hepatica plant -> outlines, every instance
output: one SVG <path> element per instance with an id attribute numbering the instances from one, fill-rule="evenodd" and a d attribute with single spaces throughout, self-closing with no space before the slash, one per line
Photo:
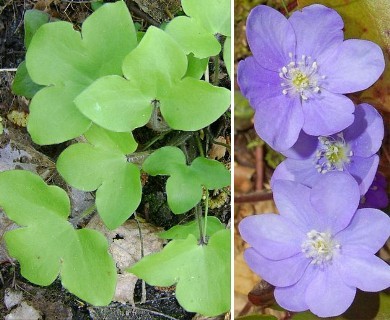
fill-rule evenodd
<path id="1" fill-rule="evenodd" d="M 384 290 L 390 286 L 390 266 L 375 255 L 390 236 L 390 219 L 385 213 L 371 207 L 382 207 L 388 203 L 382 179 L 375 182 L 379 160 L 378 154 L 384 134 L 383 118 L 371 105 L 364 103 L 355 106 L 344 94 L 366 89 L 375 82 L 384 70 L 384 59 L 380 47 L 369 41 L 352 39 L 343 41 L 343 21 L 336 11 L 321 5 L 313 5 L 293 13 L 288 20 L 277 11 L 265 6 L 259 6 L 253 9 L 247 20 L 247 37 L 253 56 L 241 61 L 238 68 L 238 81 L 241 89 L 255 110 L 255 128 L 262 139 L 287 157 L 276 169 L 271 179 L 274 198 L 280 214 L 263 214 L 245 218 L 238 227 L 242 236 L 252 247 L 245 251 L 244 257 L 249 266 L 264 279 L 276 287 L 274 294 L 277 302 L 283 307 L 294 312 L 309 310 L 321 317 L 337 316 L 346 311 L 353 302 L 357 289 L 372 292 Z"/>
<path id="2" fill-rule="evenodd" d="M 161 236 L 171 240 L 162 252 L 144 258 L 128 270 L 153 285 L 164 286 L 176 285 L 178 300 L 186 310 L 213 316 L 230 310 L 230 231 L 215 217 L 208 217 L 208 190 L 224 188 L 230 186 L 230 173 L 222 163 L 205 158 L 202 143 L 199 139 L 199 156 L 189 158 L 176 146 L 164 146 L 156 150 L 143 147 L 141 154 L 132 132 L 136 128 L 147 126 L 153 129 L 154 139 L 145 145 L 152 146 L 154 141 L 164 142 L 165 133 L 177 130 L 190 132 L 185 137 L 198 136 L 196 131 L 209 126 L 226 112 L 230 104 L 230 90 L 217 86 L 218 79 L 211 84 L 201 79 L 206 70 L 210 56 L 214 55 L 214 68 L 221 68 L 220 54 L 230 59 L 230 0 L 201 1 L 183 0 L 183 11 L 188 15 L 175 18 L 168 24 L 167 31 L 154 27 L 149 27 L 139 42 L 130 13 L 123 1 L 103 5 L 86 19 L 78 32 L 69 22 L 52 21 L 48 15 L 35 10 L 28 11 L 25 16 L 25 30 L 26 60 L 18 69 L 13 87 L 15 93 L 31 98 L 28 130 L 34 142 L 42 145 L 55 144 L 77 138 L 77 142 L 70 145 L 61 153 L 57 161 L 57 170 L 69 185 L 87 192 L 96 192 L 96 209 L 106 226 L 113 230 L 127 220 L 139 206 L 142 194 L 141 171 L 151 175 L 168 175 L 166 190 L 168 204 L 174 214 L 182 214 L 193 210 L 196 218 L 185 225 L 176 225 Z M 19 260 L 22 274 L 31 282 L 41 285 L 48 285 L 60 275 L 63 286 L 82 299 L 95 305 L 107 305 L 113 297 L 116 281 L 115 263 L 107 251 L 107 241 L 96 231 L 85 229 L 75 229 L 67 220 L 70 208 L 67 193 L 58 187 L 46 185 L 41 178 L 29 172 L 9 171 L 0 173 L 0 206 L 21 228 L 7 232 L 5 239 L 11 256 Z"/>

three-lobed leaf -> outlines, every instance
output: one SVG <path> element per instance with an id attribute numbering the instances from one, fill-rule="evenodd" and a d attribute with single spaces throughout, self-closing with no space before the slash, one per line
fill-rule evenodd
<path id="1" fill-rule="evenodd" d="M 176 296 L 179 303 L 187 310 L 193 312 L 197 312 L 207 316 L 215 316 L 228 311 L 230 308 L 230 230 L 220 230 L 212 235 L 206 245 L 199 245 L 195 236 L 191 234 L 185 239 L 179 239 L 171 241 L 161 252 L 149 255 L 145 257 L 127 270 L 146 281 L 149 284 L 155 286 L 170 286 L 176 284 Z"/>
<path id="2" fill-rule="evenodd" d="M 221 47 L 214 34 L 219 34 L 230 37 L 231 33 L 230 26 L 230 17 L 231 7 L 230 0 L 182 0 L 183 9 L 188 17 L 182 16 L 174 18 L 167 26 L 165 30 L 181 45 L 186 53 L 192 53 L 199 58 L 204 58 L 219 54 Z"/>
<path id="3" fill-rule="evenodd" d="M 191 209 L 201 200 L 203 192 L 203 187 L 210 189 L 217 189 L 230 185 L 230 174 L 223 164 L 217 161 L 199 157 L 194 160 L 190 166 L 187 166 L 185 157 L 182 151 L 175 147 L 168 146 L 159 149 L 149 156 L 143 164 L 143 170 L 152 175 L 169 175 L 166 186 L 168 204 L 174 214 L 178 214 L 183 213 Z"/>
<path id="4" fill-rule="evenodd" d="M 21 228 L 7 232 L 4 237 L 10 255 L 18 260 L 21 266 L 21 274 L 30 281 L 39 285 L 49 285 L 60 275 L 63 286 L 83 300 L 98 306 L 109 304 L 114 294 L 116 283 L 116 269 L 114 261 L 108 253 L 108 244 L 106 238 L 96 231 L 87 229 L 75 230 L 67 220 L 70 210 L 70 201 L 65 191 L 55 186 L 47 186 L 39 176 L 27 171 L 12 170 L 0 173 L 0 204 L 10 219 L 16 222 Z"/>
<path id="5" fill-rule="evenodd" d="M 141 199 L 142 189 L 140 178 L 140 170 L 135 164 L 127 162 L 126 154 L 130 154 L 136 150 L 137 145 L 131 133 L 119 133 L 111 132 L 94 125 L 84 134 L 89 143 L 79 143 L 72 145 L 62 152 L 57 161 L 57 170 L 62 175 L 66 182 L 78 189 L 85 191 L 92 191 L 97 190 L 96 195 L 96 205 L 98 213 L 107 227 L 111 229 L 115 229 L 128 219 L 133 213 L 139 205 Z"/>
<path id="6" fill-rule="evenodd" d="M 187 56 L 177 43 L 165 32 L 155 27 L 150 27 L 138 46 L 125 57 L 123 64 L 123 72 L 126 78 L 112 77 L 104 77 L 95 82 L 77 97 L 76 102 L 77 106 L 82 113 L 97 124 L 109 130 L 119 132 L 130 131 L 145 124 L 151 116 L 153 109 L 160 107 L 161 113 L 171 129 L 189 131 L 196 131 L 210 124 L 216 120 L 226 111 L 230 104 L 230 91 L 224 88 L 218 87 L 192 77 L 184 77 L 187 71 Z M 119 92 L 115 92 L 115 87 L 119 88 Z"/>
<path id="7" fill-rule="evenodd" d="M 26 54 L 26 63 L 28 72 L 33 82 L 47 87 L 39 91 L 33 98 L 30 105 L 30 113 L 28 125 L 28 130 L 35 142 L 39 144 L 48 144 L 59 143 L 76 137 L 84 133 L 91 126 L 91 120 L 85 117 L 75 106 L 74 100 L 84 89 L 101 76 L 110 75 L 120 75 L 122 63 L 125 56 L 137 45 L 136 34 L 130 14 L 124 2 L 120 1 L 104 5 L 86 19 L 82 27 L 82 32 L 75 31 L 72 24 L 60 21 L 42 25 L 33 36 Z"/>
<path id="8" fill-rule="evenodd" d="M 189 16 L 199 21 L 202 26 L 208 31 L 215 34 L 219 33 L 225 36 L 231 36 L 231 0 L 182 0 L 182 4 L 184 12 Z"/>

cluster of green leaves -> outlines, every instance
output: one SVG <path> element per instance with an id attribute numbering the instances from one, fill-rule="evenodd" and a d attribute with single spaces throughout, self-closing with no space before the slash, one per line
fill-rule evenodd
<path id="1" fill-rule="evenodd" d="M 140 169 L 151 175 L 168 175 L 166 189 L 169 206 L 174 214 L 184 213 L 195 207 L 199 209 L 202 195 L 209 190 L 221 188 L 230 185 L 230 174 L 223 164 L 200 156 L 189 164 L 183 152 L 175 147 L 164 147 L 153 152 L 143 164 L 138 163 L 136 153 L 138 145 L 131 133 L 134 129 L 148 125 L 157 130 L 153 119 L 161 116 L 164 123 L 163 130 L 196 131 L 208 126 L 222 115 L 230 106 L 230 91 L 201 80 L 211 56 L 220 54 L 224 41 L 223 54 L 228 71 L 230 71 L 230 0 L 182 0 L 185 16 L 175 17 L 166 27 L 166 31 L 152 26 L 141 36 L 137 32 L 127 7 L 123 1 L 101 5 L 84 22 L 80 31 L 76 31 L 71 23 L 51 20 L 48 15 L 36 10 L 27 11 L 25 17 L 25 31 L 26 61 L 19 66 L 13 86 L 14 92 L 32 99 L 27 129 L 35 143 L 42 145 L 56 144 L 82 136 L 78 143 L 72 144 L 61 153 L 56 164 L 58 171 L 69 185 L 87 192 L 96 191 L 96 209 L 108 229 L 115 229 L 128 219 L 140 204 L 142 193 Z M 27 172 L 11 171 L 0 173 L 0 203 L 10 218 L 23 227 L 6 233 L 6 242 L 11 255 L 20 261 L 22 273 L 31 282 L 41 285 L 48 285 L 60 274 L 64 287 L 86 301 L 95 305 L 106 305 L 112 300 L 116 281 L 115 265 L 107 251 L 107 241 L 95 231 L 84 229 L 76 230 L 68 223 L 69 201 L 64 191 L 56 187 L 49 187 L 37 176 Z M 214 316 L 230 309 L 230 233 L 218 219 L 207 216 L 207 200 L 205 214 L 187 225 L 175 226 L 160 236 L 173 240 L 160 253 L 146 257 L 129 270 L 152 284 L 165 286 L 176 284 L 178 301 L 188 310 Z"/>

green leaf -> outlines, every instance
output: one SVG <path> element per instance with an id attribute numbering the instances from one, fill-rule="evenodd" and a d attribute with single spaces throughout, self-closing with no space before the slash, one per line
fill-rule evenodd
<path id="1" fill-rule="evenodd" d="M 230 0 L 182 0 L 183 11 L 190 17 L 176 17 L 168 24 L 165 30 L 181 45 L 187 54 L 191 52 L 198 58 L 204 58 L 218 54 L 222 48 L 214 35 L 218 33 L 226 36 L 230 36 L 230 15 L 231 7 Z"/>
<path id="2" fill-rule="evenodd" d="M 23 61 L 18 67 L 14 80 L 12 84 L 12 92 L 17 95 L 24 96 L 29 99 L 30 99 L 40 90 L 45 87 L 33 82 L 30 76 L 29 75 L 27 70 L 25 61 Z"/>
<path id="3" fill-rule="evenodd" d="M 70 202 L 65 191 L 55 186 L 47 186 L 39 176 L 27 171 L 14 170 L 0 173 L 0 204 L 10 218 L 22 227 L 8 232 L 4 235 L 9 253 L 20 262 L 22 275 L 30 281 L 36 284 L 45 286 L 50 284 L 60 275 L 63 286 L 80 298 L 92 304 L 100 306 L 109 304 L 114 294 L 116 283 L 116 269 L 114 261 L 108 253 L 108 244 L 106 238 L 96 231 L 87 229 L 75 230 L 67 220 L 70 210 Z"/>
<path id="4" fill-rule="evenodd" d="M 195 19 L 209 32 L 214 34 L 219 33 L 226 36 L 231 36 L 231 29 L 230 25 L 231 21 L 231 0 L 182 0 L 182 6 L 185 13 L 189 16 Z"/>
<path id="5" fill-rule="evenodd" d="M 166 231 L 159 233 L 159 237 L 165 239 L 186 239 L 190 233 L 191 234 L 194 235 L 198 240 L 200 236 L 198 221 L 192 221 L 182 225 L 177 225 Z M 223 225 L 218 218 L 211 216 L 207 217 L 207 230 L 206 235 L 211 236 L 218 231 L 225 229 L 224 223 Z"/>
<path id="6" fill-rule="evenodd" d="M 91 121 L 82 115 L 74 106 L 73 100 L 84 87 L 81 85 L 71 83 L 65 86 L 53 86 L 45 87 L 34 95 L 29 107 L 30 111 L 27 127 L 28 131 L 33 139 L 35 143 L 43 145 L 58 143 L 69 140 L 80 135 L 88 129 L 91 125 Z"/>
<path id="7" fill-rule="evenodd" d="M 203 186 L 209 189 L 218 189 L 230 185 L 230 174 L 223 164 L 215 160 L 207 159 L 203 157 L 199 157 L 194 160 L 190 166 L 187 166 L 185 162 L 185 156 L 179 148 L 168 146 L 159 149 L 149 156 L 143 163 L 143 170 L 152 175 L 170 175 L 167 181 L 166 188 L 168 204 L 174 214 L 178 214 L 186 212 L 195 206 L 201 199 L 203 192 Z"/>
<path id="8" fill-rule="evenodd" d="M 170 127 L 177 130 L 192 131 L 198 130 L 212 123 L 226 111 L 230 104 L 230 91 L 224 88 L 215 87 L 205 82 L 189 77 L 184 77 L 187 71 L 187 57 L 184 52 L 170 36 L 158 28 L 150 27 L 138 47 L 128 54 L 123 63 L 123 73 L 129 81 L 123 80 L 117 77 L 107 77 L 100 79 L 80 95 L 76 100 L 77 107 L 86 115 L 101 126 L 117 132 L 129 131 L 137 127 L 143 126 L 155 107 L 159 107 L 162 115 Z M 115 88 L 119 88 L 120 95 L 116 96 L 117 92 Z"/>
<path id="9" fill-rule="evenodd" d="M 126 78 L 131 81 L 136 82 L 138 87 L 148 96 L 152 99 L 162 94 L 164 95 L 165 91 L 170 89 L 171 85 L 183 77 L 187 69 L 187 58 L 180 46 L 170 37 L 163 31 L 155 27 L 150 27 L 137 48 L 128 54 L 124 60 L 123 65 L 123 72 Z"/>
<path id="10" fill-rule="evenodd" d="M 119 76 L 107 76 L 97 80 L 85 91 L 80 94 L 75 100 L 75 102 L 81 112 L 95 123 L 109 130 L 120 132 L 129 132 L 146 124 L 149 120 L 151 116 L 152 110 L 150 99 L 144 96 L 139 87 Z"/>
<path id="11" fill-rule="evenodd" d="M 78 95 L 94 81 L 100 77 L 107 75 L 120 75 L 122 62 L 125 56 L 137 45 L 135 28 L 127 8 L 124 2 L 120 1 L 114 3 L 105 4 L 85 20 L 82 27 L 82 33 L 74 30 L 73 25 L 67 22 L 55 22 L 42 25 L 36 32 L 32 39 L 26 55 L 26 63 L 28 72 L 34 82 L 43 85 L 51 87 L 43 91 L 38 98 L 34 97 L 31 103 L 31 109 L 28 129 L 34 141 L 40 144 L 48 144 L 59 143 L 77 137 L 88 129 L 91 123 L 76 107 L 73 101 Z M 58 119 L 64 124 L 59 126 L 55 125 L 47 126 L 47 119 L 53 119 L 52 122 Z M 68 89 L 73 88 L 79 87 L 78 91 Z M 67 117 L 71 114 L 72 118 Z"/>
<path id="12" fill-rule="evenodd" d="M 197 179 L 198 177 L 194 175 L 193 171 L 189 167 L 185 166 L 181 166 L 176 168 L 172 174 L 168 179 L 166 185 L 167 200 L 168 204 L 173 213 L 178 214 L 184 213 L 197 205 L 202 198 L 203 192 L 201 181 Z"/>
<path id="13" fill-rule="evenodd" d="M 28 48 L 32 38 L 36 32 L 43 24 L 48 23 L 50 19 L 50 15 L 47 13 L 39 10 L 33 9 L 31 10 L 26 10 L 25 14 L 24 15 L 24 28 L 25 32 L 24 39 L 24 43 L 27 50 Z"/>
<path id="14" fill-rule="evenodd" d="M 230 310 L 230 230 L 220 230 L 211 236 L 207 245 L 198 245 L 197 239 L 191 234 L 185 239 L 172 240 L 161 252 L 147 256 L 127 270 L 128 271 L 143 279 L 149 284 L 155 286 L 170 286 L 176 283 L 176 296 L 179 302 L 187 311 L 200 313 L 207 316 L 215 316 Z"/>
<path id="15" fill-rule="evenodd" d="M 192 54 L 188 54 L 190 55 L 187 55 L 188 62 L 188 66 L 187 71 L 185 75 L 187 77 L 191 77 L 196 79 L 200 79 L 204 74 L 207 68 L 207 67 L 209 60 L 208 58 L 202 59 L 197 58 Z"/>
<path id="16" fill-rule="evenodd" d="M 214 34 L 209 32 L 200 25 L 197 20 L 189 17 L 180 16 L 173 19 L 167 26 L 165 30 L 168 34 L 172 36 L 182 47 L 186 54 L 193 53 L 195 57 L 203 59 L 212 56 L 217 55 L 221 50 L 221 46 L 217 39 L 215 38 Z"/>
<path id="17" fill-rule="evenodd" d="M 175 147 L 167 146 L 159 149 L 153 153 L 144 161 L 143 165 L 143 169 L 149 174 L 153 176 L 158 175 L 169 175 L 177 171 L 175 170 L 186 166 L 186 158 L 184 153 L 180 149 Z"/>
<path id="18" fill-rule="evenodd" d="M 164 116 L 164 118 L 171 128 L 177 130 L 196 131 L 217 120 L 227 109 L 230 104 L 230 91 L 224 88 L 213 86 L 205 81 L 197 80 L 193 78 L 187 77 L 174 86 L 168 95 L 161 98 L 161 112 Z"/>
<path id="19" fill-rule="evenodd" d="M 97 1 L 92 1 L 91 3 L 91 7 L 93 11 L 95 11 L 101 7 L 104 3 L 104 1 L 100 0 L 95 0 Z"/>
<path id="20" fill-rule="evenodd" d="M 232 38 L 228 37 L 225 39 L 223 53 L 223 57 L 229 77 L 231 77 L 231 39 Z"/>
<path id="21" fill-rule="evenodd" d="M 194 172 L 197 177 L 202 177 L 202 184 L 210 190 L 217 189 L 230 185 L 230 173 L 221 162 L 215 160 L 211 160 L 203 157 L 198 157 L 191 163 L 191 168 Z"/>
<path id="22" fill-rule="evenodd" d="M 26 66 L 26 62 L 24 60 L 18 67 L 12 86 L 12 90 L 15 94 L 23 96 L 30 99 L 34 96 L 36 92 L 37 92 L 44 87 L 35 83 L 34 83 L 28 73 Z M 25 29 L 24 43 L 27 50 L 33 36 L 40 26 L 50 21 L 50 17 L 47 13 L 37 10 L 33 9 L 25 11 L 24 20 L 24 31 Z"/>
<path id="23" fill-rule="evenodd" d="M 97 189 L 96 196 L 96 205 L 98 213 L 107 227 L 111 229 L 115 229 L 128 219 L 137 208 L 141 200 L 142 188 L 140 180 L 140 171 L 135 164 L 128 163 L 125 154 L 130 153 L 135 151 L 137 145 L 131 133 L 121 133 L 109 132 L 95 125 L 84 135 L 90 143 L 80 143 L 72 145 L 62 152 L 57 161 L 57 170 L 62 175 L 66 182 L 78 189 L 85 191 L 92 191 Z"/>

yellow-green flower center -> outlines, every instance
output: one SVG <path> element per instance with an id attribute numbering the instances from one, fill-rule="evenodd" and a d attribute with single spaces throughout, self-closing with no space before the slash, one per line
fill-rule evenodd
<path id="1" fill-rule="evenodd" d="M 301 247 L 303 252 L 307 258 L 311 259 L 311 264 L 322 265 L 331 261 L 335 252 L 341 248 L 337 241 L 333 239 L 332 235 L 328 232 L 319 232 L 316 230 L 312 230 L 307 233 L 307 239 L 303 242 Z"/>
<path id="2" fill-rule="evenodd" d="M 306 74 L 302 73 L 300 70 L 296 70 L 293 74 L 292 82 L 294 86 L 298 89 L 305 88 L 309 86 L 309 79 Z"/>
<path id="3" fill-rule="evenodd" d="M 293 61 L 293 55 L 290 53 L 291 62 L 287 65 L 281 68 L 279 75 L 282 80 L 281 84 L 282 88 L 282 92 L 284 95 L 291 94 L 299 94 L 302 100 L 306 100 L 314 94 L 320 92 L 320 85 L 321 79 L 324 79 L 326 77 L 319 76 L 317 71 L 318 67 L 316 61 L 312 61 L 312 58 L 302 55 L 301 59 L 297 62 Z"/>
<path id="4" fill-rule="evenodd" d="M 316 153 L 315 160 L 315 165 L 319 173 L 324 173 L 335 170 L 339 171 L 343 171 L 345 164 L 350 163 L 353 153 L 349 146 L 344 139 L 342 133 L 339 133 L 338 135 L 330 137 L 322 137 L 322 136 L 318 138 L 320 142 Z"/>

